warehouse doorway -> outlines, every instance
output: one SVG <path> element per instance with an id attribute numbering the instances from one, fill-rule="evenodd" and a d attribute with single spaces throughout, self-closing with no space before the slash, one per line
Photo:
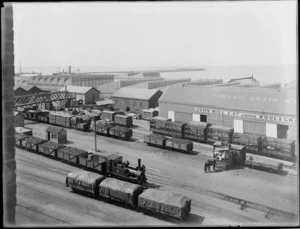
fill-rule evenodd
<path id="1" fill-rule="evenodd" d="M 282 125 L 278 124 L 277 127 L 277 138 L 282 139 L 287 139 L 288 135 L 288 126 L 286 125 Z"/>
<path id="2" fill-rule="evenodd" d="M 203 122 L 207 122 L 207 115 L 200 115 L 200 121 Z"/>

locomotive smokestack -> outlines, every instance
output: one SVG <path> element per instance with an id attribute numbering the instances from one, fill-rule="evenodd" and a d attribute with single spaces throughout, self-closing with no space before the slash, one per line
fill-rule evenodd
<path id="1" fill-rule="evenodd" d="M 141 168 L 141 159 L 138 159 L 138 170 L 142 169 Z"/>

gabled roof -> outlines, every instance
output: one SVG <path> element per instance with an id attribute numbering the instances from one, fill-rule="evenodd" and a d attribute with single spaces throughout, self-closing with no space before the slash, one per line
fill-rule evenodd
<path id="1" fill-rule="evenodd" d="M 152 89 L 134 88 L 129 88 L 125 87 L 120 89 L 112 95 L 112 97 L 123 98 L 135 99 L 142 100 L 148 100 L 157 93 L 160 91 L 158 90 Z"/>
<path id="2" fill-rule="evenodd" d="M 159 103 L 164 102 L 178 104 L 184 104 L 198 106 L 203 106 L 207 107 L 229 109 L 247 111 L 272 113 L 277 114 L 296 115 L 296 90 L 289 89 L 277 89 L 253 88 L 217 87 L 209 87 L 193 88 L 189 87 L 185 88 L 174 88 L 169 87 L 160 98 Z"/>
<path id="3" fill-rule="evenodd" d="M 86 93 L 90 90 L 93 89 L 99 92 L 96 88 L 92 87 L 78 86 L 71 86 L 67 85 L 63 87 L 59 90 L 61 91 L 65 91 L 67 90 L 68 92 L 75 93 L 85 94 Z"/>
<path id="4" fill-rule="evenodd" d="M 49 126 L 46 130 L 46 132 L 54 133 L 57 134 L 63 130 L 66 131 L 64 128 L 55 126 Z"/>
<path id="5" fill-rule="evenodd" d="M 14 111 L 14 116 L 20 115 L 23 116 L 20 112 Z"/>
<path id="6" fill-rule="evenodd" d="M 99 106 L 103 105 L 107 105 L 114 104 L 114 101 L 110 99 L 106 99 L 106 100 L 95 101 L 95 103 Z"/>

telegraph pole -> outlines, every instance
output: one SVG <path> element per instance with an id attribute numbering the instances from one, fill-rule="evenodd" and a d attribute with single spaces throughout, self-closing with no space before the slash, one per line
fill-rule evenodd
<path id="1" fill-rule="evenodd" d="M 97 152 L 97 145 L 96 134 L 97 136 L 96 131 L 96 116 L 94 116 L 94 126 L 95 140 L 95 152 Z"/>

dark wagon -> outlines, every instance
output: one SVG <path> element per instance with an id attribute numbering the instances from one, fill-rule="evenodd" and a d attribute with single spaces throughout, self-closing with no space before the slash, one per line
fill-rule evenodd
<path id="1" fill-rule="evenodd" d="M 62 148 L 66 147 L 66 146 L 59 144 L 58 144 L 54 142 L 46 142 L 44 143 L 39 145 L 39 152 L 43 154 L 43 155 L 50 156 L 50 157 L 57 158 L 57 151 Z"/>
<path id="2" fill-rule="evenodd" d="M 232 142 L 233 144 L 244 145 L 247 153 L 258 154 L 262 154 L 262 137 L 257 135 L 251 134 L 237 133 L 233 133 Z"/>
<path id="3" fill-rule="evenodd" d="M 85 155 L 86 154 L 87 156 L 88 152 L 87 151 L 79 149 L 72 147 L 64 147 L 66 148 L 62 148 L 57 151 L 57 158 L 61 160 L 65 161 L 69 163 L 78 165 L 79 163 L 79 156 Z"/>
<path id="4" fill-rule="evenodd" d="M 124 115 L 122 115 L 118 114 L 120 115 L 115 115 L 114 120 L 115 124 L 123 126 L 128 127 L 132 126 L 133 122 L 132 116 Z"/>
<path id="5" fill-rule="evenodd" d="M 120 138 L 125 140 L 129 140 L 132 137 L 133 133 L 132 129 L 124 127 L 118 126 L 117 126 L 110 128 L 109 131 L 110 136 L 117 137 L 115 138 Z"/>
<path id="6" fill-rule="evenodd" d="M 151 123 L 152 121 L 153 123 L 153 118 L 150 122 L 150 127 L 153 133 L 162 134 L 167 135 L 165 136 L 170 136 L 174 137 L 181 138 L 183 137 L 183 133 L 184 127 L 186 124 L 186 123 L 179 122 L 165 121 L 155 121 L 155 126 L 152 122 L 152 126 Z"/>
<path id="7" fill-rule="evenodd" d="M 165 144 L 166 148 L 172 149 L 183 152 L 188 153 L 192 152 L 193 148 L 193 142 L 184 139 L 176 138 L 172 138 L 172 137 L 167 139 Z"/>
<path id="8" fill-rule="evenodd" d="M 149 135 L 145 135 L 144 138 L 144 142 L 148 144 L 149 145 L 151 145 L 164 148 L 165 146 L 165 145 L 167 138 L 166 136 L 157 134 L 151 134 Z"/>
<path id="9" fill-rule="evenodd" d="M 213 144 L 218 141 L 223 142 L 221 143 L 227 144 L 232 143 L 233 128 L 226 127 L 222 126 L 212 125 L 213 126 L 209 126 L 207 132 L 207 143 L 209 144 Z"/>
<path id="10" fill-rule="evenodd" d="M 188 139 L 194 141 L 205 143 L 206 143 L 207 139 L 207 130 L 210 125 L 211 127 L 211 124 L 204 122 L 190 121 L 192 122 L 186 123 L 188 124 L 184 126 L 184 130 L 183 137 L 184 139 Z"/>
<path id="11" fill-rule="evenodd" d="M 295 141 L 286 139 L 280 139 L 269 137 L 263 137 L 262 142 L 262 154 L 266 156 L 282 159 L 292 161 L 296 160 L 295 159 Z"/>
<path id="12" fill-rule="evenodd" d="M 46 142 L 46 140 L 32 136 L 29 136 L 31 137 L 22 140 L 22 147 L 30 151 L 32 151 L 38 153 L 39 151 L 39 145 L 45 142 Z"/>
<path id="13" fill-rule="evenodd" d="M 189 215 L 191 210 L 191 200 L 190 198 L 180 194 L 165 191 L 154 189 L 148 188 L 150 189 L 145 190 L 139 195 L 138 200 L 138 206 L 140 210 L 148 212 L 156 213 L 173 218 L 178 219 L 176 220 L 182 221 L 186 219 Z"/>
<path id="14" fill-rule="evenodd" d="M 79 165 L 83 167 L 83 168 L 97 173 L 104 174 L 106 173 L 106 157 L 99 155 L 91 153 L 87 153 L 89 154 L 83 154 L 79 155 Z"/>

